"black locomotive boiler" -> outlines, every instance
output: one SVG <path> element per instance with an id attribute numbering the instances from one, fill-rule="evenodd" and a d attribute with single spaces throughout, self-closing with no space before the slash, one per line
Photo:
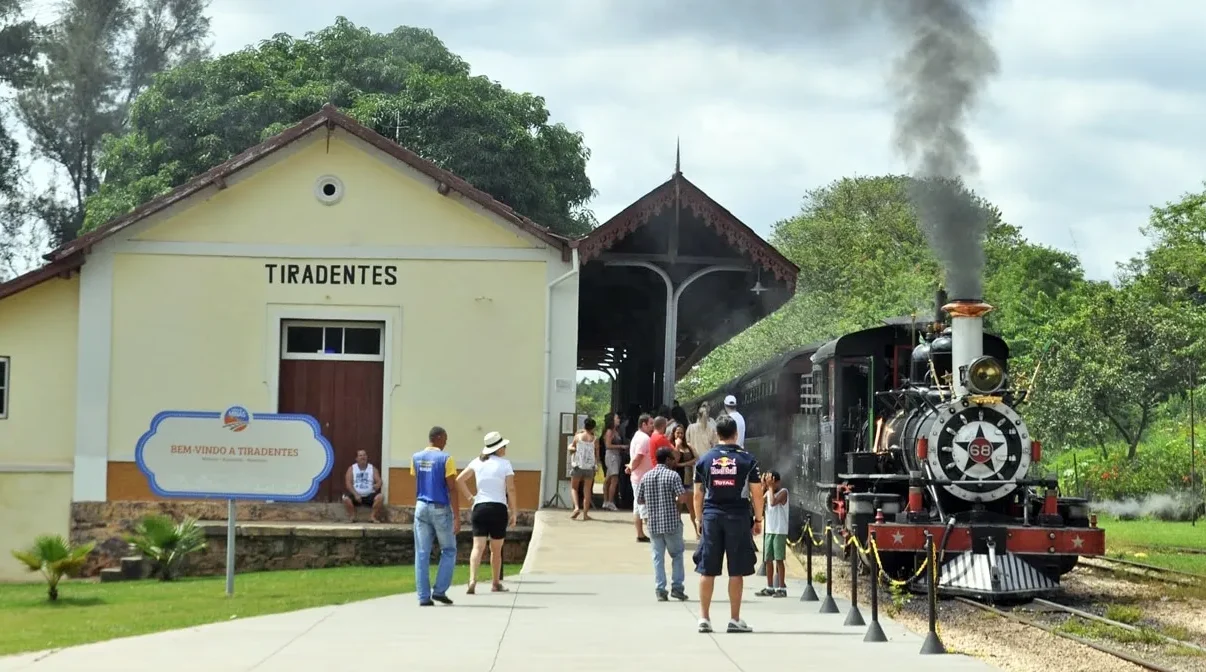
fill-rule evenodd
<path id="1" fill-rule="evenodd" d="M 828 525 L 856 536 L 864 546 L 874 529 L 885 571 L 901 577 L 912 575 L 924 560 L 925 532 L 932 534 L 940 556 L 939 592 L 997 599 L 1029 598 L 1058 590 L 1060 577 L 1073 569 L 1079 557 L 1105 554 L 1105 539 L 1085 499 L 1059 496 L 1057 479 L 1036 476 L 1042 456 L 1041 442 L 1031 436 L 1020 411 L 1028 391 L 1017 387 L 1009 375 L 1009 348 L 1002 338 L 983 332 L 983 315 L 993 308 L 980 300 L 951 301 L 940 292 L 933 321 L 902 318 L 784 354 L 687 404 L 690 413 L 704 400 L 715 410 L 726 395 L 735 395 L 746 422 L 746 447 L 765 469 L 778 470 L 791 494 L 791 538 L 798 538 L 807 521 L 818 534 Z M 927 572 L 910 585 L 924 591 Z"/>

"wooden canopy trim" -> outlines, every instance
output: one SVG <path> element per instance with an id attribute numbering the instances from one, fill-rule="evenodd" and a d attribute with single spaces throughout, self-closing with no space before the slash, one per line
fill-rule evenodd
<path id="1" fill-rule="evenodd" d="M 48 263 L 40 267 L 0 284 L 0 300 L 55 278 L 68 278 L 84 264 L 84 254 L 75 254 L 58 261 Z"/>
<path id="2" fill-rule="evenodd" d="M 676 202 L 685 207 L 706 226 L 713 229 L 741 254 L 772 274 L 780 281 L 785 283 L 790 291 L 794 291 L 799 268 L 765 240 L 681 174 L 677 172 L 673 177 L 654 189 L 575 243 L 579 250 L 580 262 L 585 263 L 599 257 L 637 229 L 645 225 L 664 210 L 674 206 Z"/>
<path id="3" fill-rule="evenodd" d="M 441 195 L 455 191 L 511 224 L 561 251 L 563 260 L 570 259 L 570 240 L 557 234 L 525 217 L 462 179 L 347 116 L 328 103 L 317 112 L 278 134 L 220 164 L 165 193 L 44 255 L 45 259 L 56 262 L 80 252 L 87 252 L 93 245 L 146 218 L 177 204 L 211 186 L 224 188 L 228 177 L 317 130 L 340 128 L 434 180 Z"/>

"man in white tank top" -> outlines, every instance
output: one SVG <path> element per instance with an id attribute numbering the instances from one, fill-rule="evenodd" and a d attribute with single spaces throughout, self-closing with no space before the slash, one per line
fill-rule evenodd
<path id="1" fill-rule="evenodd" d="M 369 464 L 367 452 L 363 450 L 358 450 L 355 464 L 349 467 L 345 474 L 345 493 L 342 498 L 350 522 L 355 522 L 355 507 L 371 507 L 370 522 L 384 522 L 381 517 L 385 497 L 381 497 L 382 481 L 379 471 Z"/>

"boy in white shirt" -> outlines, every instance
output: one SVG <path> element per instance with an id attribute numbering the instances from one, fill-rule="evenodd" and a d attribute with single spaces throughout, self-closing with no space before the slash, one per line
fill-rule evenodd
<path id="1" fill-rule="evenodd" d="M 763 546 L 763 559 L 766 567 L 767 587 L 757 593 L 761 596 L 786 597 L 785 570 L 786 543 L 788 532 L 788 491 L 782 487 L 780 474 L 776 471 L 769 471 L 764 475 L 765 483 L 765 524 Z"/>

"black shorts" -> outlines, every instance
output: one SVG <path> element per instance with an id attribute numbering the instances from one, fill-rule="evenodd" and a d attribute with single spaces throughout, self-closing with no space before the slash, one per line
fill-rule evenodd
<path id="1" fill-rule="evenodd" d="M 377 492 L 373 492 L 366 495 L 360 495 L 361 499 L 359 503 L 357 503 L 354 497 L 357 493 L 351 492 L 345 493 L 345 497 L 355 505 L 353 506 L 364 507 L 372 507 L 375 501 L 380 494 Z"/>
<path id="2" fill-rule="evenodd" d="M 701 537 L 693 558 L 696 565 L 696 572 L 705 576 L 720 576 L 722 568 L 722 562 L 727 565 L 729 577 L 754 575 L 756 568 L 756 554 L 751 526 L 752 522 L 749 512 L 735 513 L 725 513 L 714 511 L 704 511 L 701 522 Z"/>
<path id="3" fill-rule="evenodd" d="M 479 503 L 473 507 L 470 517 L 473 537 L 488 537 L 492 539 L 504 539 L 509 521 L 509 514 L 507 505 L 495 502 Z"/>

